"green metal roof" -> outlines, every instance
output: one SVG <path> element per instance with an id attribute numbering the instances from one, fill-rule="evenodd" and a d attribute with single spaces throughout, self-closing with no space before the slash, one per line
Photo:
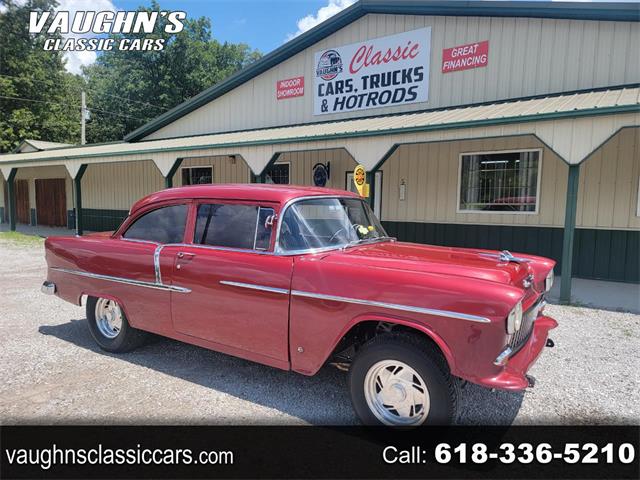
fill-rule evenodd
<path id="1" fill-rule="evenodd" d="M 232 90 L 369 13 L 411 15 L 505 17 L 553 18 L 560 19 L 626 21 L 640 22 L 640 10 L 637 3 L 608 3 L 586 2 L 577 7 L 575 2 L 477 1 L 372 0 L 361 0 L 317 26 L 283 45 L 244 69 L 157 117 L 124 137 L 125 141 L 131 142 L 139 140 Z"/>
<path id="2" fill-rule="evenodd" d="M 230 148 L 263 145 L 271 145 L 361 137 L 373 137 L 385 135 L 480 127 L 593 116 L 632 113 L 640 112 L 640 84 L 617 89 L 579 92 L 568 94 L 464 107 L 335 121 L 322 124 L 312 124 L 223 133 L 140 142 L 77 146 L 44 151 L 0 156 L 0 166 L 8 164 L 15 165 L 25 162 L 48 161 L 131 155 L 153 153 L 181 152 L 217 148 Z"/>

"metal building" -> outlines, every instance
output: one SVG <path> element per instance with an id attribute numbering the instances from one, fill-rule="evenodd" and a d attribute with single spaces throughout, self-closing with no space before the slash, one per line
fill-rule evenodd
<path id="1" fill-rule="evenodd" d="M 506 249 L 556 258 L 562 278 L 561 299 L 570 299 L 571 276 L 640 283 L 640 19 L 638 3 L 481 2 L 363 0 L 272 52 L 254 64 L 132 132 L 122 142 L 98 145 L 56 146 L 27 142 L 19 152 L 0 157 L 4 191 L 1 216 L 14 227 L 16 222 L 51 225 L 67 224 L 78 231 L 115 229 L 133 202 L 144 195 L 169 186 L 207 182 L 271 182 L 351 188 L 351 173 L 358 162 L 367 168 L 373 204 L 389 233 L 403 240 L 448 245 Z"/>

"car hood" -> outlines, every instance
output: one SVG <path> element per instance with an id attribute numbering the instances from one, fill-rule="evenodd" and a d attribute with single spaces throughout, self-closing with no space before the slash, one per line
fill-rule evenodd
<path id="1" fill-rule="evenodd" d="M 328 254 L 325 259 L 329 261 L 347 261 L 358 265 L 430 273 L 452 275 L 479 279 L 516 286 L 523 287 L 523 280 L 532 273 L 529 262 L 504 261 L 500 259 L 500 252 L 496 251 L 464 248 L 433 246 L 394 241 L 381 243 L 367 244 L 348 248 Z"/>

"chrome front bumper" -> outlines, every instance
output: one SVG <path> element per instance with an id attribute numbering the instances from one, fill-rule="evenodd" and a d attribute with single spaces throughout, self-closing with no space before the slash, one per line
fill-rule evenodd
<path id="1" fill-rule="evenodd" d="M 56 293 L 56 287 L 55 283 L 47 281 L 44 281 L 41 287 L 41 292 L 48 295 L 52 295 Z"/>

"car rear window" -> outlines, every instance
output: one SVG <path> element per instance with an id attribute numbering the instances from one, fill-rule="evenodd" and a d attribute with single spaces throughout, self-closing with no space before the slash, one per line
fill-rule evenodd
<path id="1" fill-rule="evenodd" d="M 123 235 L 123 238 L 151 241 L 163 244 L 172 243 L 181 243 L 183 240 L 188 210 L 187 204 L 162 207 L 147 213 L 136 219 Z"/>
<path id="2" fill-rule="evenodd" d="M 260 207 L 256 205 L 232 204 L 202 204 L 198 208 L 194 240 L 195 243 L 221 247 L 245 249 L 265 250 L 269 249 L 272 228 L 267 225 L 267 218 L 275 213 L 272 208 Z"/>

